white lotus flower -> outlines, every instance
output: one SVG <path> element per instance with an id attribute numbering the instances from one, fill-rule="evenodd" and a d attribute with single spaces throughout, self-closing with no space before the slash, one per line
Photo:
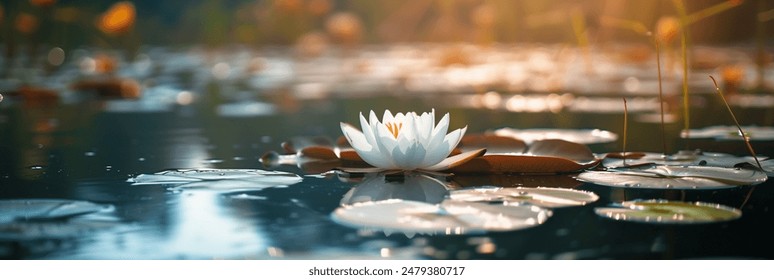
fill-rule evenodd
<path id="1" fill-rule="evenodd" d="M 389 170 L 415 170 L 438 171 L 451 168 L 482 154 L 482 150 L 473 151 L 447 158 L 460 141 L 467 128 L 457 129 L 447 134 L 449 123 L 449 114 L 447 114 L 435 125 L 435 111 L 418 115 L 414 112 L 393 114 L 387 109 L 380 122 L 374 112 L 370 112 L 369 122 L 360 112 L 361 131 L 346 123 L 341 123 L 342 132 L 350 144 L 361 158 L 367 163 L 375 167 L 372 171 Z"/>

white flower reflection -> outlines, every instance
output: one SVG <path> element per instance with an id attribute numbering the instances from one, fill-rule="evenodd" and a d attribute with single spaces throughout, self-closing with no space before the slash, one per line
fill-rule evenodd
<path id="1" fill-rule="evenodd" d="M 500 203 L 496 204 L 455 200 L 449 198 L 449 190 L 456 188 L 448 183 L 425 174 L 410 172 L 405 172 L 400 175 L 392 176 L 381 174 L 367 174 L 363 181 L 344 196 L 339 207 L 331 215 L 332 219 L 339 224 L 367 231 L 380 231 L 389 236 L 393 233 L 400 233 L 412 238 L 415 234 L 442 235 L 477 234 L 495 231 L 510 231 L 534 227 L 543 223 L 552 215 L 552 211 L 532 204 L 512 204 Z"/>
<path id="2" fill-rule="evenodd" d="M 352 147 L 364 161 L 380 170 L 417 170 L 438 171 L 447 169 L 451 166 L 466 161 L 483 151 L 474 151 L 459 155 L 455 157 L 447 158 L 460 141 L 468 126 L 458 129 L 446 134 L 449 124 L 449 115 L 448 113 L 435 125 L 435 111 L 418 115 L 414 112 L 392 114 L 389 110 L 386 110 L 380 122 L 375 113 L 371 110 L 368 122 L 362 114 L 360 114 L 361 132 L 351 125 L 346 123 L 341 123 L 342 132 Z"/>
<path id="3" fill-rule="evenodd" d="M 341 205 L 349 205 L 357 203 L 394 199 L 398 199 L 431 203 L 441 203 L 449 193 L 447 183 L 443 182 L 436 178 L 422 174 L 412 173 L 396 176 L 386 176 L 383 174 L 372 173 L 365 176 L 362 182 L 351 189 L 341 200 Z"/>

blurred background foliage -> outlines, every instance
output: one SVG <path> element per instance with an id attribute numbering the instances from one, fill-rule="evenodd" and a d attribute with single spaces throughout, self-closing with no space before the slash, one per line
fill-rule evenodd
<path id="1" fill-rule="evenodd" d="M 36 44 L 56 45 L 66 48 L 78 46 L 116 47 L 137 46 L 144 44 L 176 46 L 198 44 L 214 47 L 236 44 L 252 46 L 280 45 L 319 41 L 346 44 L 366 43 L 371 44 L 411 42 L 539 43 L 573 43 L 581 30 L 592 44 L 615 42 L 646 41 L 640 32 L 654 30 L 660 18 L 677 15 L 675 0 L 447 0 L 405 0 L 401 1 L 341 0 L 178 0 L 159 1 L 153 0 L 121 1 L 69 0 L 3 0 L 0 5 L 0 38 L 6 46 Z M 700 23 L 690 25 L 689 33 L 693 42 L 701 44 L 751 43 L 761 27 L 772 23 L 768 20 L 758 25 L 759 18 L 774 7 L 774 1 L 762 0 L 733 1 L 715 0 L 684 0 L 688 14 L 715 6 L 726 6 L 722 12 L 702 19 Z M 116 18 L 112 30 L 104 26 L 111 16 Z M 774 28 L 769 28 L 762 33 L 768 38 L 774 37 Z"/>

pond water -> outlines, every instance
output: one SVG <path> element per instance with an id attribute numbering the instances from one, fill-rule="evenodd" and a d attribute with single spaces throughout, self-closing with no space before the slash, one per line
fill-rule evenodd
<path id="1" fill-rule="evenodd" d="M 620 135 L 615 141 L 587 144 L 596 153 L 620 151 L 623 126 L 622 96 L 629 98 L 628 150 L 658 152 L 662 149 L 656 94 L 643 88 L 652 86 L 653 75 L 639 76 L 642 66 L 619 66 L 638 81 L 603 71 L 593 78 L 604 82 L 565 85 L 556 90 L 541 90 L 537 80 L 516 88 L 478 78 L 463 86 L 445 87 L 416 73 L 400 78 L 390 77 L 376 58 L 407 50 L 366 49 L 354 59 L 332 58 L 294 62 L 280 51 L 203 54 L 189 51 L 147 50 L 147 55 L 116 75 L 136 79 L 143 88 L 141 99 L 106 98 L 110 94 L 66 87 L 72 82 L 99 76 L 82 72 L 76 59 L 36 83 L 60 93 L 54 102 L 37 95 L 9 94 L 19 82 L 15 72 L 3 79 L 3 97 L 0 101 L 0 209 L 9 209 L 0 214 L 0 259 L 381 259 L 771 259 L 774 255 L 771 206 L 774 201 L 774 183 L 703 190 L 616 188 L 578 181 L 571 175 L 468 175 L 437 179 L 347 176 L 327 171 L 330 165 L 264 165 L 260 159 L 269 152 L 284 153 L 282 143 L 334 142 L 341 134 L 339 122 L 357 123 L 358 113 L 388 109 L 396 112 L 437 110 L 437 117 L 449 111 L 451 129 L 467 126 L 470 135 L 502 128 L 540 129 L 606 130 Z M 715 222 L 683 223 L 656 223 L 610 218 L 596 211 L 637 199 L 701 202 L 731 211 Z M 669 115 L 665 133 L 670 154 L 686 148 L 748 156 L 743 141 L 708 139 L 687 140 L 679 138 L 682 122 L 679 111 Z M 733 124 L 715 95 L 699 86 L 692 100 L 692 124 L 695 128 Z M 745 106 L 744 98 L 767 98 L 765 94 L 746 93 L 733 106 L 742 125 L 771 126 L 773 106 Z M 175 182 L 137 184 L 135 178 L 173 169 L 223 172 L 223 178 L 191 179 Z M 439 229 L 389 227 L 389 210 L 428 223 L 449 223 Z M 354 208 L 359 200 L 397 199 L 406 205 L 382 209 Z M 516 187 L 574 190 L 568 197 L 536 192 L 500 193 Z M 336 67 L 357 67 L 357 62 L 372 75 L 326 75 Z M 281 170 L 280 178 L 248 176 L 234 169 Z M 758 154 L 773 155 L 774 140 L 752 140 Z M 474 66 L 457 67 L 443 74 L 460 77 L 475 74 Z M 262 70 L 252 74 L 236 75 L 250 59 Z M 373 215 L 377 225 L 358 226 L 358 215 Z M 471 198 L 470 188 L 482 188 L 487 197 Z M 18 206 L 41 205 L 33 213 Z M 526 205 L 517 199 L 534 199 L 542 202 Z M 511 208 L 490 200 L 512 202 Z M 494 192 L 509 199 L 491 199 Z M 551 54 L 544 48 L 532 51 Z M 419 209 L 408 214 L 402 209 Z"/>

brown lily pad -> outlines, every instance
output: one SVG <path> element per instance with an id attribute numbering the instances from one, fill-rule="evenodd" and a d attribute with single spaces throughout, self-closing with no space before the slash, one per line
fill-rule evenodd
<path id="1" fill-rule="evenodd" d="M 322 160 L 334 160 L 339 159 L 334 150 L 329 147 L 321 146 L 310 146 L 302 149 L 298 152 L 298 155 L 301 156 L 314 158 Z"/>
<path id="2" fill-rule="evenodd" d="M 519 151 L 508 153 L 486 153 L 483 157 L 476 158 L 449 170 L 455 173 L 480 173 L 487 174 L 496 173 L 541 174 L 554 174 L 578 172 L 596 166 L 600 161 L 585 145 L 556 139 L 534 141 L 523 153 Z"/>
<path id="3" fill-rule="evenodd" d="M 525 151 L 527 148 L 527 144 L 523 141 L 509 137 L 505 137 L 501 136 L 484 134 L 473 134 L 464 136 L 461 140 L 458 147 L 462 150 L 466 150 L 484 148 L 491 153 L 517 153 Z"/>
<path id="4" fill-rule="evenodd" d="M 294 137 L 290 139 L 281 143 L 281 147 L 283 148 L 285 152 L 290 154 L 294 154 L 308 147 L 321 147 L 333 150 L 334 146 L 330 139 L 326 137 Z"/>

